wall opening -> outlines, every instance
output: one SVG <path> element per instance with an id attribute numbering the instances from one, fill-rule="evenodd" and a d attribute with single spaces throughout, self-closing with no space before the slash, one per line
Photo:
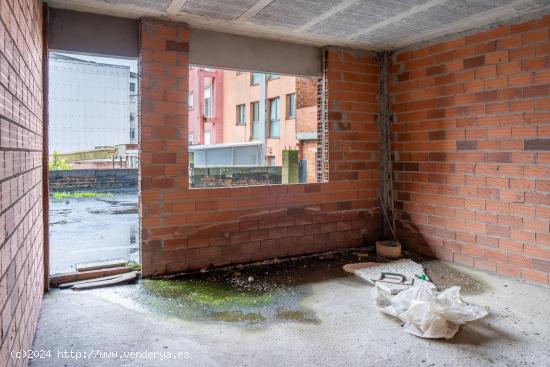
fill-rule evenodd
<path id="1" fill-rule="evenodd" d="M 229 187 L 319 182 L 318 177 L 318 114 L 319 78 L 204 67 L 190 64 L 189 71 L 188 114 L 189 170 L 189 188 Z"/>
<path id="2" fill-rule="evenodd" d="M 63 273 L 75 270 L 75 264 L 117 259 L 139 262 L 138 173 L 138 87 L 137 60 L 94 56 L 57 52 L 49 52 L 49 129 L 48 133 L 49 161 L 49 210 L 50 274 Z"/>

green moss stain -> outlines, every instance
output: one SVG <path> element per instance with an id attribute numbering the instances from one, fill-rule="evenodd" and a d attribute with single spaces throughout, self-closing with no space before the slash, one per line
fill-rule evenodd
<path id="1" fill-rule="evenodd" d="M 174 298 L 191 304 L 200 305 L 217 308 L 240 307 L 258 307 L 270 304 L 276 296 L 276 292 L 260 293 L 240 290 L 226 283 L 195 280 L 157 280 L 147 279 L 143 281 L 143 289 L 152 294 L 165 298 Z"/>
<path id="2" fill-rule="evenodd" d="M 163 316 L 201 322 L 226 322 L 249 328 L 263 328 L 275 323 L 321 323 L 314 311 L 301 304 L 302 299 L 314 292 L 312 285 L 330 279 L 344 278 L 350 276 L 341 269 L 344 264 L 355 262 L 359 259 L 356 253 L 365 254 L 365 249 L 355 251 L 328 254 L 284 261 L 278 261 L 252 266 L 238 266 L 231 268 L 188 274 L 183 277 L 171 279 L 143 279 L 136 286 L 119 288 L 113 299 L 127 298 L 121 301 L 146 312 L 153 312 Z M 103 289 L 103 294 L 110 291 Z"/>
<path id="3" fill-rule="evenodd" d="M 170 316 L 185 319 L 236 323 L 248 326 L 260 326 L 279 321 L 302 322 L 311 322 L 316 320 L 312 312 L 302 309 L 298 302 L 303 294 L 292 287 L 283 287 L 275 286 L 267 287 L 259 285 L 251 286 L 237 286 L 226 280 L 218 280 L 214 281 L 191 279 L 144 279 L 140 285 L 141 290 L 135 300 L 156 312 Z"/>

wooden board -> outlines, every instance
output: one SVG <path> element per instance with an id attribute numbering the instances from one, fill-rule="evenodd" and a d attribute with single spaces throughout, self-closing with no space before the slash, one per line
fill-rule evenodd
<path id="1" fill-rule="evenodd" d="M 63 289 L 71 288 L 72 286 L 76 285 L 103 281 L 113 279 L 118 277 L 123 274 L 115 274 L 113 275 L 112 275 L 101 277 L 90 279 L 65 283 L 59 284 L 58 288 Z M 128 273 L 129 271 L 125 272 Z"/>
<path id="2" fill-rule="evenodd" d="M 123 266 L 127 264 L 127 261 L 122 259 L 117 259 L 115 260 L 110 260 L 78 264 L 76 265 L 76 269 L 78 272 L 94 270 L 105 268 L 110 268 Z"/>
<path id="3" fill-rule="evenodd" d="M 115 278 L 101 281 L 88 282 L 80 284 L 77 284 L 71 287 L 71 289 L 76 291 L 83 290 L 99 288 L 125 284 L 133 282 L 137 280 L 139 276 L 138 272 L 133 271 L 128 273 L 117 276 Z"/>
<path id="4" fill-rule="evenodd" d="M 51 275 L 49 279 L 51 286 L 55 287 L 61 284 L 65 283 L 81 281 L 91 279 L 108 276 L 117 275 L 131 271 L 127 267 L 123 266 L 121 267 L 107 268 L 103 268 L 94 270 L 78 272 L 77 271 L 73 272 L 57 274 Z"/>

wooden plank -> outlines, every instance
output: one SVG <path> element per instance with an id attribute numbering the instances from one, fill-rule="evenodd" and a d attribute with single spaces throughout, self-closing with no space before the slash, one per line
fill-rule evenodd
<path id="1" fill-rule="evenodd" d="M 54 274 L 50 276 L 50 285 L 54 287 L 64 283 L 67 283 L 80 281 L 102 277 L 116 275 L 131 271 L 127 267 L 123 266 L 121 267 L 107 268 L 103 268 L 94 270 L 78 272 L 77 271 L 68 273 Z"/>
<path id="2" fill-rule="evenodd" d="M 112 279 L 105 280 L 101 281 L 89 282 L 75 285 L 70 288 L 77 291 L 83 290 L 120 285 L 130 283 L 136 281 L 138 278 L 138 272 L 133 271 L 125 274 L 120 275 Z"/>
<path id="3" fill-rule="evenodd" d="M 76 270 L 80 272 L 82 271 L 86 271 L 99 269 L 104 268 L 111 268 L 116 267 L 123 266 L 127 264 L 127 261 L 122 259 L 115 259 L 117 260 L 112 260 L 100 261 L 88 263 L 77 264 L 76 266 Z"/>
<path id="4" fill-rule="evenodd" d="M 118 277 L 122 274 L 116 274 L 114 275 L 113 275 L 101 277 L 90 279 L 79 281 L 65 283 L 59 284 L 58 288 L 63 289 L 70 288 L 75 285 L 83 284 L 87 283 L 98 282 L 113 279 Z"/>

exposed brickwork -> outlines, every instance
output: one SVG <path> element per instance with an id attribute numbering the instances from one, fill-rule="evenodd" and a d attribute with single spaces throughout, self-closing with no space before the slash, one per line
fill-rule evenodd
<path id="1" fill-rule="evenodd" d="M 487 31 L 416 49 L 398 52 L 394 55 L 390 82 L 394 116 L 393 133 L 393 147 L 395 155 L 395 182 L 401 239 L 412 249 L 444 259 L 513 277 L 548 285 L 550 269 L 550 138 L 550 15 L 521 24 L 499 26 Z"/>
<path id="2" fill-rule="evenodd" d="M 138 169 L 78 169 L 76 170 L 53 170 L 49 171 L 49 179 L 48 183 L 50 192 L 55 191 L 88 190 L 104 190 L 127 189 L 132 189 L 136 190 L 138 186 Z"/>
<path id="3" fill-rule="evenodd" d="M 187 48 L 182 43 L 187 41 L 187 29 L 182 24 L 143 20 L 141 30 L 141 67 L 143 74 L 141 93 L 142 108 L 141 157 L 142 262 L 145 275 L 172 273 L 205 267 L 317 252 L 325 250 L 359 245 L 376 238 L 378 225 L 376 203 L 378 184 L 378 151 L 375 119 L 378 69 L 375 58 L 368 54 L 333 50 L 329 51 L 330 87 L 331 100 L 329 112 L 330 116 L 331 156 L 334 166 L 334 175 L 329 183 L 300 185 L 205 189 L 188 189 L 187 164 L 187 84 L 188 62 Z M 180 46 L 173 47 L 173 41 Z"/>
<path id="4" fill-rule="evenodd" d="M 295 102 L 296 106 L 296 109 L 306 108 L 307 107 L 317 107 L 317 83 L 318 81 L 314 78 L 306 78 L 296 77 L 296 98 Z M 313 131 L 316 127 L 315 128 L 306 131 Z"/>
<path id="5" fill-rule="evenodd" d="M 191 174 L 191 178 L 190 187 L 195 188 L 230 187 L 237 186 L 251 186 L 275 184 L 281 184 L 282 180 L 282 166 L 259 166 L 257 167 L 223 167 L 201 168 L 194 168 Z"/>
<path id="6" fill-rule="evenodd" d="M 378 87 L 379 67 L 375 56 L 366 53 L 347 51 L 340 49 L 331 49 L 328 53 L 327 75 L 328 79 L 328 111 L 330 136 L 329 141 L 330 150 L 329 154 L 330 174 L 330 181 L 357 180 L 366 180 L 371 183 L 368 188 L 373 188 L 372 182 L 378 183 L 378 169 L 379 151 L 376 119 L 378 111 Z M 373 193 L 375 202 L 378 195 Z"/>
<path id="7" fill-rule="evenodd" d="M 1 193 L 0 214 L 0 344 L 0 366 L 23 366 L 28 361 L 12 359 L 9 354 L 11 350 L 28 350 L 31 345 L 43 292 L 43 262 L 42 179 L 41 163 L 42 159 L 42 13 L 41 2 L 36 0 L 1 0 L 0 5 L 0 178 Z"/>

